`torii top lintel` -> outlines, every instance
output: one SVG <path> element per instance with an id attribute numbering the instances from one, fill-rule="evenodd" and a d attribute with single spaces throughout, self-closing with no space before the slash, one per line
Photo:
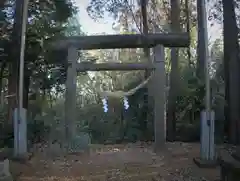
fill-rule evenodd
<path id="1" fill-rule="evenodd" d="M 148 47 L 150 48 L 160 44 L 166 47 L 188 47 L 190 44 L 190 38 L 188 34 L 189 33 L 155 33 L 151 34 L 149 33 L 148 35 L 136 34 L 128 34 L 104 35 L 84 36 L 80 36 L 66 37 L 57 41 L 52 44 L 52 48 L 56 50 L 57 49 L 65 49 L 70 47 L 74 47 L 78 49 L 84 50 L 99 49 L 113 49 L 122 48 L 120 49 L 127 48 L 141 48 Z"/>

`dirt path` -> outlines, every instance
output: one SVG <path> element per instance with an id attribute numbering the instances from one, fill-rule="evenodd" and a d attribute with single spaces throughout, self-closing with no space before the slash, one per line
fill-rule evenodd
<path id="1" fill-rule="evenodd" d="M 126 180 L 137 181 L 157 180 L 162 181 L 196 181 L 205 180 L 214 181 L 219 179 L 219 169 L 200 169 L 192 163 L 192 159 L 197 156 L 199 156 L 199 144 L 171 143 L 172 144 L 167 144 L 166 149 L 157 155 L 152 152 L 150 146 L 142 146 L 138 144 L 126 145 L 101 146 L 96 148 L 89 154 L 70 155 L 53 159 L 47 158 L 40 154 L 37 155 L 32 158 L 27 165 L 12 163 L 12 169 L 15 175 L 17 175 L 17 181 L 77 181 L 83 180 L 86 181 L 109 181 L 107 180 L 116 181 Z"/>

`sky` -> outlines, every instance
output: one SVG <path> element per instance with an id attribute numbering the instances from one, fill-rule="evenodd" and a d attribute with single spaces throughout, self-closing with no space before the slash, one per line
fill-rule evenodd
<path id="1" fill-rule="evenodd" d="M 104 21 L 99 22 L 95 22 L 91 17 L 90 18 L 86 10 L 88 5 L 89 4 L 91 0 L 75 0 L 79 9 L 78 17 L 79 15 L 79 21 L 82 26 L 82 30 L 88 34 L 100 34 L 104 32 L 104 33 L 113 34 L 114 32 L 114 30 L 112 28 L 112 24 L 113 20 L 110 18 L 104 18 Z"/>
<path id="2" fill-rule="evenodd" d="M 89 16 L 86 10 L 88 5 L 89 4 L 91 0 L 75 0 L 77 5 L 79 9 L 78 18 L 79 16 L 79 21 L 82 26 L 82 30 L 88 34 L 88 35 L 97 34 L 102 34 L 104 33 L 109 34 L 113 34 L 115 33 L 113 29 L 112 28 L 113 19 L 108 17 L 106 17 L 100 22 L 96 22 L 90 17 Z M 208 26 L 208 36 L 210 40 L 210 42 L 212 42 L 219 37 L 222 33 L 222 29 L 220 25 L 215 25 L 212 27 Z"/>

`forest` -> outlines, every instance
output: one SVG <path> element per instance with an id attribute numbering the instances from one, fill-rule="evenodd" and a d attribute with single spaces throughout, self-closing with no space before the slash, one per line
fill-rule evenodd
<path id="1" fill-rule="evenodd" d="M 204 0 L 113 0 L 90 0 L 86 10 L 90 18 L 98 23 L 109 17 L 114 20 L 112 24 L 113 31 L 117 34 L 136 34 L 182 32 L 187 32 L 190 37 L 190 46 L 186 48 L 165 48 L 166 89 L 165 94 L 166 140 L 171 143 L 200 143 L 200 119 L 201 111 L 205 109 L 206 95 L 206 65 L 209 61 L 211 109 L 215 111 L 215 144 L 220 145 L 225 143 L 233 145 L 240 145 L 240 84 L 239 79 L 240 75 L 239 46 L 240 0 L 212 0 L 206 2 L 207 17 L 202 16 Z M 23 106 L 27 111 L 27 130 L 28 150 L 32 149 L 37 144 L 45 144 L 64 141 L 63 126 L 65 111 L 65 84 L 68 66 L 67 59 L 67 50 L 52 51 L 50 47 L 57 40 L 65 37 L 78 36 L 87 36 L 90 32 L 84 31 L 79 14 L 78 0 L 29 0 L 26 35 L 24 66 Z M 78 135 L 86 135 L 92 144 L 109 145 L 135 143 L 141 142 L 150 143 L 154 141 L 153 106 L 148 86 L 139 89 L 132 95 L 128 97 L 128 103 L 123 103 L 122 99 L 109 97 L 107 105 L 103 105 L 100 90 L 113 92 L 118 91 L 128 91 L 142 83 L 151 71 L 138 71 L 115 71 L 79 72 L 76 79 L 77 89 L 76 103 L 77 107 L 77 118 L 75 122 Z M 23 0 L 0 0 L 0 7 L 0 148 L 14 148 L 13 110 L 18 106 L 19 101 L 18 97 L 21 37 Z M 150 59 L 153 53 L 152 49 L 144 48 L 118 49 L 84 50 L 79 51 L 80 61 L 85 62 L 97 63 L 118 62 L 122 63 L 145 62 Z M 204 32 L 206 20 L 209 32 L 208 39 L 209 46 L 205 47 L 206 40 Z"/>
<path id="2" fill-rule="evenodd" d="M 92 0 L 87 9 L 90 17 L 97 21 L 103 19 L 106 14 L 114 19 L 113 27 L 116 32 L 124 34 L 144 33 L 144 24 L 148 25 L 148 32 L 156 32 L 156 27 L 162 32 L 188 32 L 191 37 L 191 44 L 189 48 L 174 48 L 165 50 L 166 58 L 166 109 L 167 141 L 198 141 L 200 133 L 200 111 L 204 109 L 205 90 L 204 67 L 205 66 L 202 28 L 204 19 L 199 15 L 201 11 L 201 4 L 191 0 L 180 1 L 176 0 L 150 0 L 146 9 L 148 17 L 145 23 L 143 21 L 141 4 L 134 1 L 104 1 Z M 89 32 L 83 32 L 77 13 L 79 9 L 73 1 L 52 1 L 30 1 L 29 6 L 25 57 L 23 105 L 28 111 L 28 138 L 33 142 L 43 136 L 47 136 L 59 126 L 64 114 L 64 95 L 66 74 L 65 53 L 54 53 L 48 50 L 48 45 L 55 40 L 65 36 L 85 35 Z M 80 132 L 88 132 L 93 143 L 110 143 L 133 142 L 140 140 L 149 141 L 153 140 L 153 130 L 152 109 L 148 106 L 147 89 L 143 88 L 137 91 L 134 95 L 129 97 L 129 110 L 125 111 L 120 99 L 109 99 L 109 113 L 104 113 L 98 89 L 102 88 L 109 91 L 123 90 L 127 91 L 142 82 L 146 73 L 142 71 L 124 72 L 116 71 L 114 72 L 89 72 L 79 73 L 77 80 L 77 124 Z M 207 2 L 208 12 L 208 26 L 213 27 L 223 27 L 223 31 L 218 31 L 213 38 L 209 36 L 209 50 L 211 85 L 211 96 L 212 108 L 216 113 L 216 138 L 218 143 L 226 141 L 237 145 L 240 141 L 239 107 L 238 74 L 238 20 L 239 2 L 231 0 L 216 1 Z M 5 144 L 11 145 L 13 134 L 12 124 L 13 108 L 17 106 L 17 100 L 16 91 L 18 86 L 19 46 L 19 32 L 21 13 L 17 8 L 20 4 L 10 0 L 1 1 L 1 33 L 0 48 L 1 66 L 0 70 L 1 100 L 1 128 L 1 147 Z M 106 62 L 139 62 L 144 61 L 145 52 L 140 49 L 110 49 L 108 50 L 97 50 L 81 51 L 81 61 Z"/>

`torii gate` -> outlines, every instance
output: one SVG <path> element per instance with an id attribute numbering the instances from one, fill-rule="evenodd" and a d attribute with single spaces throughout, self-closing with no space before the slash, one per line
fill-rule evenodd
<path id="1" fill-rule="evenodd" d="M 88 71 L 112 71 L 149 70 L 153 70 L 152 80 L 150 81 L 152 95 L 154 102 L 154 113 L 155 147 L 155 151 L 159 150 L 164 146 L 166 138 L 165 137 L 165 117 L 164 113 L 165 95 L 165 64 L 164 47 L 188 47 L 190 43 L 190 36 L 186 33 L 156 33 L 145 35 L 140 34 L 128 35 L 105 35 L 85 36 L 81 36 L 65 38 L 54 43 L 53 46 L 56 50 L 68 50 L 68 65 L 66 85 L 65 112 L 65 121 L 69 127 L 67 127 L 67 137 L 71 140 L 75 135 L 75 125 L 74 123 L 76 119 L 76 80 L 77 72 Z M 154 48 L 154 61 L 151 63 L 102 63 L 98 64 L 82 62 L 77 63 L 78 58 L 78 50 L 106 49 L 127 48 L 147 48 Z"/>

